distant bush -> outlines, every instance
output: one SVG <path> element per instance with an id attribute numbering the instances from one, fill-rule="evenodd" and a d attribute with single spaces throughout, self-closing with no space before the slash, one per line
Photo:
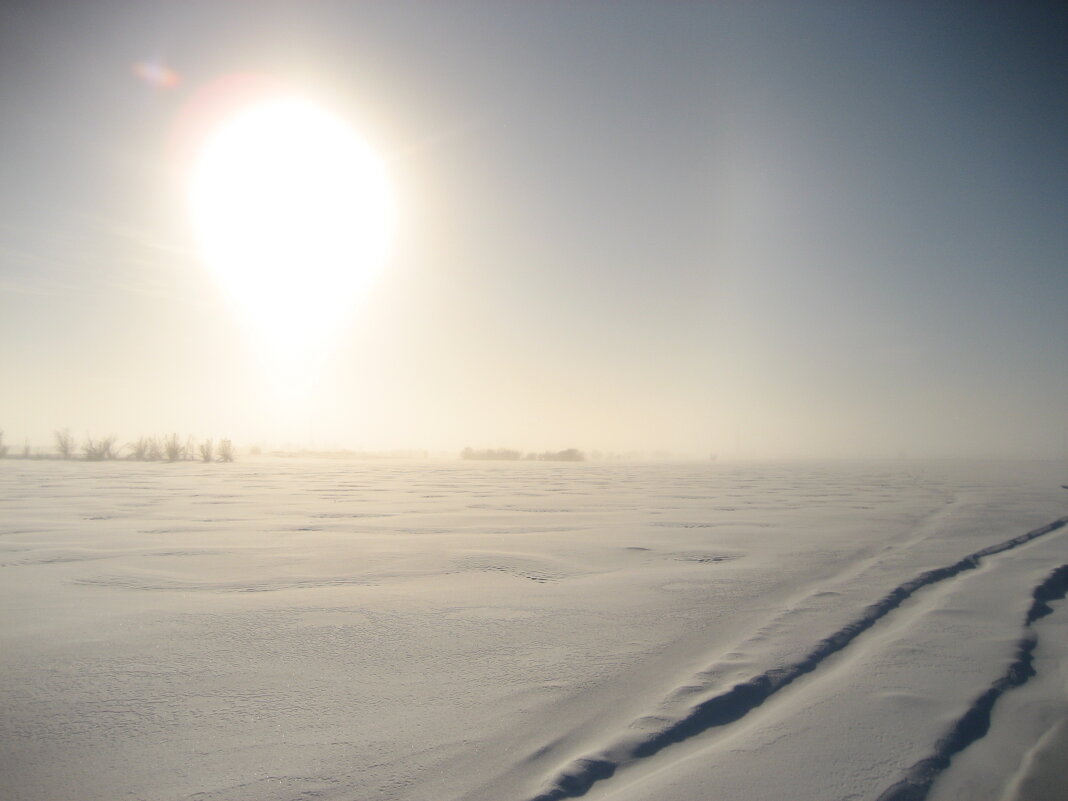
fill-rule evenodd
<path id="1" fill-rule="evenodd" d="M 116 446 L 117 438 L 113 435 L 97 439 L 87 436 L 80 449 L 85 461 L 103 461 L 124 458 L 135 461 L 178 461 L 199 459 L 204 462 L 234 462 L 235 453 L 232 443 L 229 439 L 220 440 L 217 445 L 210 437 L 198 445 L 192 436 L 186 438 L 184 442 L 176 433 L 163 437 L 141 437 L 120 447 Z M 45 453 L 39 448 L 34 452 L 27 441 L 19 456 L 24 459 L 72 459 L 76 457 L 77 443 L 68 428 L 53 431 L 55 443 L 55 453 Z M 4 443 L 4 432 L 0 429 L 0 459 L 8 456 L 9 446 Z"/>
<path id="2" fill-rule="evenodd" d="M 531 461 L 568 461 L 577 462 L 586 460 L 586 456 L 582 451 L 572 448 L 554 452 L 550 451 L 539 453 L 528 453 L 524 455 L 519 451 L 508 449 L 473 449 L 468 447 L 463 449 L 460 455 L 462 459 L 475 460 L 517 460 L 521 459 Z"/>
<path id="3" fill-rule="evenodd" d="M 63 429 L 55 431 L 54 435 L 56 442 L 57 450 L 63 459 L 71 459 L 76 449 L 76 443 L 68 427 Z"/>
<path id="4" fill-rule="evenodd" d="M 99 461 L 110 460 L 116 458 L 116 453 L 114 449 L 114 445 L 116 440 L 116 436 L 108 436 L 95 441 L 91 438 L 87 437 L 85 442 L 82 447 L 83 452 L 87 461 Z"/>
<path id="5" fill-rule="evenodd" d="M 477 450 L 468 447 L 461 450 L 461 458 L 468 460 L 519 460 L 521 457 L 521 452 L 508 449 L 487 449 Z"/>
<path id="6" fill-rule="evenodd" d="M 148 450 L 148 438 L 142 437 L 135 441 L 127 444 L 128 454 L 127 458 L 137 461 L 146 461 Z"/>
<path id="7" fill-rule="evenodd" d="M 184 442 L 175 432 L 162 438 L 152 437 L 141 437 L 125 446 L 128 452 L 126 458 L 137 461 L 166 461 L 170 462 L 198 460 L 205 462 L 234 462 L 234 451 L 230 439 L 220 440 L 217 446 L 210 437 L 198 445 L 193 437 L 187 437 Z"/>
<path id="8" fill-rule="evenodd" d="M 162 443 L 162 454 L 165 459 L 170 462 L 180 461 L 185 457 L 185 448 L 179 439 L 178 435 L 174 433 L 163 438 Z"/>
<path id="9" fill-rule="evenodd" d="M 555 452 L 544 452 L 535 456 L 531 455 L 532 457 L 542 461 L 565 461 L 574 462 L 585 461 L 585 454 L 577 449 L 572 448 Z"/>
<path id="10" fill-rule="evenodd" d="M 198 460 L 206 463 L 213 462 L 234 462 L 234 451 L 230 439 L 220 440 L 217 446 L 210 437 L 198 445 L 193 437 L 187 437 L 184 442 L 175 432 L 162 438 L 152 437 L 142 437 L 126 445 L 128 452 L 127 458 L 136 461 L 166 461 L 170 462 Z"/>

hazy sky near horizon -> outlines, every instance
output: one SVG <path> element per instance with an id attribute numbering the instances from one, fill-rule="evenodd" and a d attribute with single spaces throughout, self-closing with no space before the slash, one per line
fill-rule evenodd
<path id="1" fill-rule="evenodd" d="M 53 429 L 127 437 L 169 431 L 322 447 L 458 449 L 462 447 L 657 449 L 728 456 L 1062 456 L 1068 437 L 1068 13 L 1063 5 L 944 3 L 329 3 L 313 2 L 4 3 L 0 17 L 0 421 L 10 444 L 49 445 Z M 302 88 L 358 131 L 383 159 L 396 198 L 396 226 L 388 261 L 351 306 L 350 323 L 325 352 L 306 353 L 300 376 L 282 371 L 237 314 L 199 252 L 187 211 L 188 169 L 176 146 L 203 87 L 250 72 Z M 134 76 L 130 65 L 153 59 L 182 78 L 177 87 L 152 86 Z"/>

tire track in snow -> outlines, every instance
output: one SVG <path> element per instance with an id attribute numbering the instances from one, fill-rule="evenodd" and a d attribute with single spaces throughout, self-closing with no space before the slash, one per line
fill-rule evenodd
<path id="1" fill-rule="evenodd" d="M 1053 570 L 1045 580 L 1034 588 L 1033 595 L 1034 601 L 1024 621 L 1024 634 L 1018 642 L 1015 657 L 1004 673 L 973 701 L 966 712 L 936 744 L 932 754 L 916 763 L 907 770 L 905 777 L 879 795 L 877 801 L 925 801 L 935 781 L 950 764 L 952 757 L 988 733 L 994 704 L 1005 692 L 1024 684 L 1036 674 L 1033 664 L 1033 654 L 1039 639 L 1031 626 L 1035 621 L 1053 612 L 1048 602 L 1065 598 L 1068 593 L 1068 563 Z"/>
<path id="2" fill-rule="evenodd" d="M 897 586 L 881 599 L 865 608 L 861 615 L 818 643 L 803 657 L 792 664 L 766 671 L 692 707 L 688 713 L 637 740 L 625 737 L 596 754 L 575 759 L 561 769 L 545 783 L 544 789 L 526 801 L 559 801 L 582 796 L 595 784 L 611 777 L 622 766 L 654 755 L 670 745 L 689 739 L 710 729 L 727 725 L 739 720 L 796 679 L 815 670 L 826 658 L 840 651 L 919 590 L 978 567 L 982 559 L 1013 549 L 1064 527 L 1068 522 L 1068 517 L 1063 517 L 1041 527 L 1003 542 L 976 551 L 949 565 L 927 571 Z M 917 801 L 921 796 L 889 796 L 879 801 Z M 1020 658 L 1030 659 L 1032 645 Z"/>

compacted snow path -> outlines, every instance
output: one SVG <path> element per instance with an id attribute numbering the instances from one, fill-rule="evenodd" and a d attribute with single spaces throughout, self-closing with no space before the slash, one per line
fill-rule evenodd
<path id="1" fill-rule="evenodd" d="M 579 795 L 622 801 L 752 799 L 912 798 L 919 787 L 934 801 L 997 798 L 1025 785 L 1066 709 L 1068 662 L 1056 568 L 1068 562 L 1064 466 L 1051 463 L 546 464 L 384 463 L 264 459 L 226 465 L 0 461 L 0 798 L 16 801 L 293 801 L 297 799 L 413 801 L 518 801 Z M 1054 613 L 1028 619 L 1039 601 Z"/>

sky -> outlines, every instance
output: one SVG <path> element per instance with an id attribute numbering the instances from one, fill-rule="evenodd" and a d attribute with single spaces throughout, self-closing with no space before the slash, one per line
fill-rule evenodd
<path id="1" fill-rule="evenodd" d="M 1006 3 L 234 2 L 4 3 L 0 15 L 0 422 L 11 446 L 50 447 L 53 430 L 126 439 L 173 431 L 269 446 L 456 451 L 463 447 L 653 451 L 726 458 L 885 457 L 1064 457 L 1068 451 L 1068 92 L 1068 10 L 1057 4 Z M 248 74 L 303 94 L 354 131 L 381 160 L 391 190 L 393 221 L 386 258 L 357 292 L 323 291 L 345 309 L 330 337 L 280 358 L 272 339 L 253 329 L 209 263 L 190 216 L 190 186 L 198 145 L 230 110 L 202 111 L 215 86 Z M 165 67 L 176 80 L 148 80 L 135 64 Z"/>

